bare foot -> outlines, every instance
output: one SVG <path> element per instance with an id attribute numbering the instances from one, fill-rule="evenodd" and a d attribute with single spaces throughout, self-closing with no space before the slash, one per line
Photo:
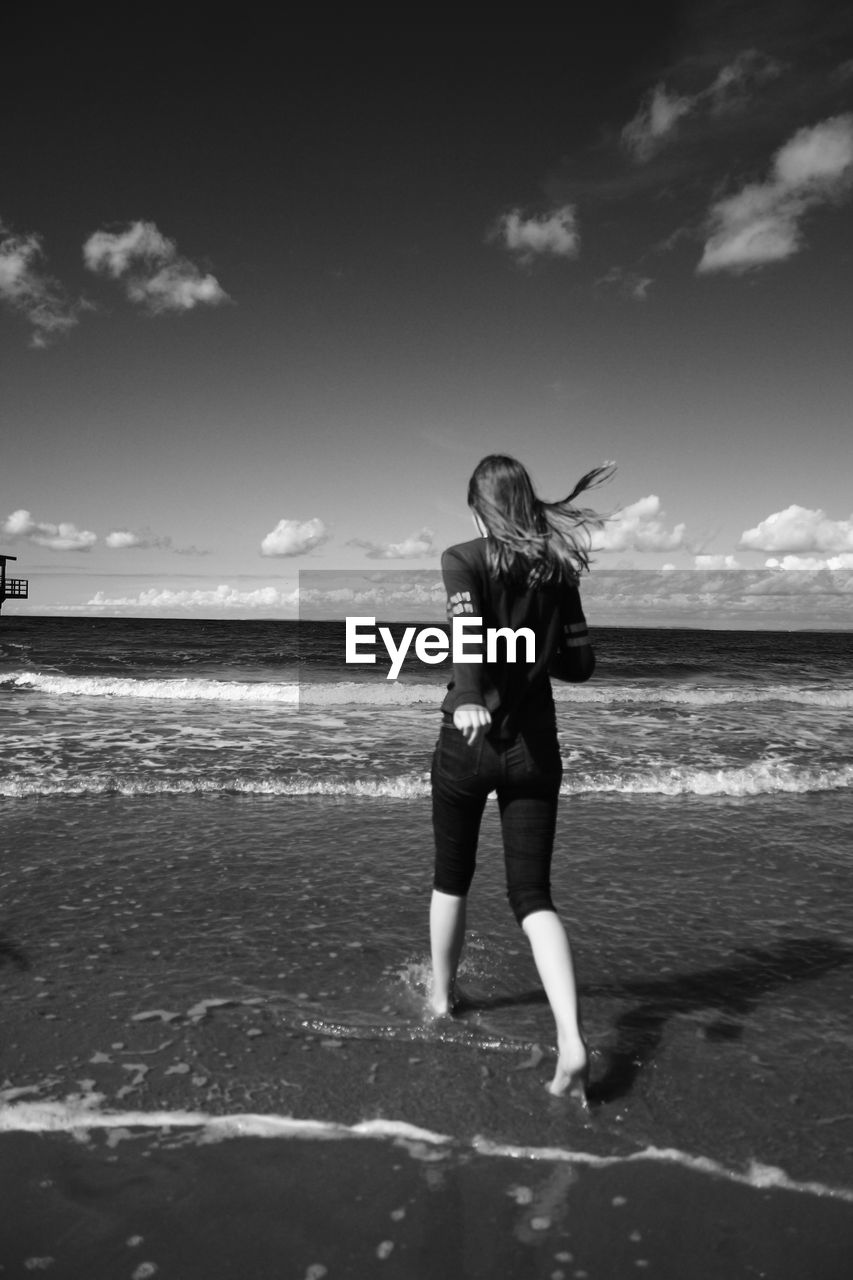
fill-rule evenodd
<path id="1" fill-rule="evenodd" d="M 585 1109 L 588 1105 L 587 1092 L 589 1081 L 589 1057 L 586 1045 L 582 1044 L 572 1055 L 560 1054 L 553 1079 L 545 1088 L 554 1096 L 568 1096 L 580 1102 Z"/>

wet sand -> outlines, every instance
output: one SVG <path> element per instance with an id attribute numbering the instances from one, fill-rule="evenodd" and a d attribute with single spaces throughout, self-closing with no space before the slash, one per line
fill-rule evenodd
<path id="1" fill-rule="evenodd" d="M 761 1275 L 776 1280 L 846 1280 L 853 1251 L 853 1205 L 838 1199 L 781 1189 L 763 1190 L 659 1160 L 642 1159 L 596 1167 L 561 1159 L 519 1159 L 407 1138 L 230 1138 L 200 1143 L 198 1130 L 161 1132 L 122 1127 L 81 1137 L 8 1133 L 0 1136 L 0 1183 L 4 1208 L 0 1252 L 4 1278 L 43 1272 L 59 1280 L 142 1280 L 154 1276 L 179 1280 L 320 1280 L 327 1277 L 476 1280 L 497 1277 L 591 1280 L 647 1275 L 664 1280 L 738 1280 Z"/>

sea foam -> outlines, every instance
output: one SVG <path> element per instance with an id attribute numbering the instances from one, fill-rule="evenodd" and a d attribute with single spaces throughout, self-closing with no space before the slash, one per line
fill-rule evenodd
<path id="1" fill-rule="evenodd" d="M 328 706 L 363 705 L 372 706 L 438 704 L 441 700 L 443 684 L 418 681 L 269 681 L 247 682 L 192 678 L 145 678 L 55 675 L 28 671 L 8 673 L 0 678 L 0 688 L 42 692 L 58 698 L 75 697 L 172 701 L 200 701 Z M 853 687 L 780 684 L 755 687 L 734 687 L 643 685 L 601 681 L 588 685 L 567 686 L 554 682 L 555 702 L 609 705 L 665 705 L 695 707 L 734 706 L 777 702 L 839 710 L 853 707 Z"/>
<path id="2" fill-rule="evenodd" d="M 8 775 L 0 780 L 0 796 L 19 798 L 42 796 L 198 796 L 222 794 L 262 797 L 310 797 L 367 800 L 420 800 L 431 794 L 427 771 L 363 779 L 328 775 L 323 777 L 237 778 L 130 776 L 94 772 L 88 775 Z M 746 797 L 807 794 L 849 789 L 853 784 L 853 764 L 839 767 L 806 767 L 771 761 L 758 761 L 744 766 L 712 769 L 689 766 L 664 767 L 629 770 L 565 772 L 560 794 L 571 796 L 607 794 L 670 797 Z"/>
<path id="3" fill-rule="evenodd" d="M 499 1143 L 478 1136 L 469 1141 L 418 1127 L 403 1120 L 380 1117 L 352 1124 L 272 1114 L 235 1114 L 215 1116 L 199 1111 L 102 1110 L 102 1094 L 89 1093 L 58 1100 L 0 1102 L 0 1133 L 68 1133 L 84 1138 L 94 1130 L 191 1130 L 197 1143 L 210 1143 L 242 1138 L 391 1141 L 418 1159 L 419 1148 L 445 1149 L 448 1154 L 468 1152 L 483 1157 L 571 1164 L 599 1168 L 646 1162 L 673 1164 L 698 1174 L 716 1177 L 757 1189 L 779 1189 L 791 1192 L 831 1197 L 853 1204 L 853 1189 L 792 1179 L 780 1168 L 752 1161 L 745 1169 L 732 1169 L 715 1160 L 670 1148 L 649 1147 L 627 1155 L 602 1155 L 561 1147 L 539 1147 Z"/>

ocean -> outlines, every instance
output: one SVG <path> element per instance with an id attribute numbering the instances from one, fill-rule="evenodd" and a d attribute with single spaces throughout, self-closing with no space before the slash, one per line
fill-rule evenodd
<path id="1" fill-rule="evenodd" d="M 0 1227 L 4 1275 L 44 1268 L 68 1276 L 84 1257 L 87 1276 L 192 1274 L 127 1245 L 142 1167 L 149 1212 L 183 1159 L 196 1177 L 212 1150 L 244 1153 L 215 1186 L 256 1185 L 257 1159 L 275 1149 L 293 1173 L 291 1188 L 315 1184 L 348 1223 L 347 1245 L 334 1244 L 299 1211 L 286 1258 L 233 1275 L 372 1275 L 358 1248 L 380 1275 L 430 1276 L 418 1197 L 461 1196 L 474 1167 L 492 1170 L 478 1192 L 518 1257 L 509 1275 L 623 1275 L 583 1263 L 571 1210 L 596 1170 L 666 1169 L 674 1197 L 698 1180 L 752 1195 L 752 1222 L 769 1191 L 800 1203 L 853 1207 L 853 1107 L 850 1100 L 853 944 L 853 644 L 848 633 L 592 628 L 599 667 L 588 685 L 554 687 L 565 772 L 554 864 L 554 896 L 575 948 L 585 1031 L 593 1050 L 590 1112 L 545 1093 L 555 1054 L 552 1023 L 525 941 L 506 905 L 496 804 L 487 804 L 460 982 L 468 1001 L 460 1018 L 437 1025 L 426 1016 L 431 845 L 429 769 L 447 670 L 408 659 L 396 682 L 381 667 L 345 666 L 343 623 L 53 618 L 7 614 L 0 618 L 0 961 L 4 1014 L 0 1075 L 0 1140 L 27 1174 L 20 1217 Z M 385 1234 L 361 1244 L 352 1199 L 364 1177 L 384 1188 L 394 1169 L 407 1195 L 389 1192 Z M 626 1275 L 648 1264 L 648 1223 L 624 1231 Z M 488 1237 L 442 1275 L 491 1275 Z M 373 1153 L 369 1174 L 351 1163 L 366 1142 Z M 92 1196 L 103 1214 L 92 1228 Z"/>

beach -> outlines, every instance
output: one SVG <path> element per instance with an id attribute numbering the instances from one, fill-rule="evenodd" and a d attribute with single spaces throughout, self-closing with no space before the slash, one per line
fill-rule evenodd
<path id="1" fill-rule="evenodd" d="M 428 772 L 443 673 L 408 670 L 394 686 L 340 667 L 337 633 L 319 627 L 297 646 L 281 624 L 3 618 L 0 687 L 6 730 L 0 797 L 4 851 L 0 879 L 4 1029 L 0 1077 L 3 1274 L 215 1276 L 456 1275 L 461 1276 L 841 1276 L 853 1242 L 852 1119 L 849 1102 L 850 982 L 851 669 L 848 637 L 605 631 L 596 637 L 601 670 L 589 687 L 557 690 L 558 720 L 566 770 L 553 886 L 577 953 L 585 1027 L 594 1051 L 589 1112 L 544 1091 L 555 1056 L 550 1016 L 528 953 L 505 903 L 497 815 L 488 805 L 461 984 L 467 1000 L 458 1018 L 438 1025 L 425 1016 L 428 946 L 425 912 L 431 878 Z"/>

